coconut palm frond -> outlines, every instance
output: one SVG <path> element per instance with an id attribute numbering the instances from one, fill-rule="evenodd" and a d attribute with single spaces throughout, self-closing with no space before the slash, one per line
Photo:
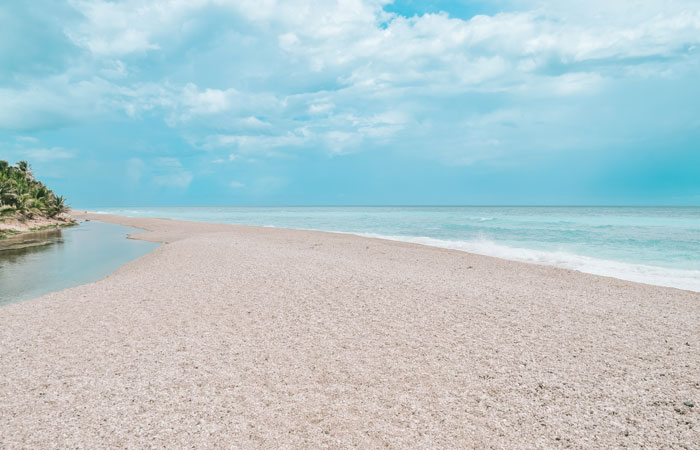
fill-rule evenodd
<path id="1" fill-rule="evenodd" d="M 0 160 L 0 217 L 15 216 L 19 218 L 46 217 L 54 217 L 69 210 L 64 197 L 56 195 L 45 185 L 34 178 L 30 164 L 23 160 L 13 166 L 6 161 Z"/>

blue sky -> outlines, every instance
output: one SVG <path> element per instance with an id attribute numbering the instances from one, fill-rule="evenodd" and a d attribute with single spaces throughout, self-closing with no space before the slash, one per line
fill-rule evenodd
<path id="1" fill-rule="evenodd" d="M 484 204 L 700 204 L 700 4 L 695 0 L 589 0 L 398 1 L 371 0 L 305 1 L 297 0 L 49 1 L 0 4 L 0 159 L 30 161 L 37 175 L 77 207 L 160 205 Z"/>

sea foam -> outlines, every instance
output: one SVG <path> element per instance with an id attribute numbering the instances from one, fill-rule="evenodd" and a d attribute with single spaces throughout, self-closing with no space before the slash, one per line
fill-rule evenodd
<path id="1" fill-rule="evenodd" d="M 371 233 L 347 233 L 365 237 L 383 239 L 457 250 L 482 255 L 496 257 L 509 260 L 560 267 L 597 275 L 608 276 L 624 280 L 649 284 L 683 289 L 700 292 L 700 271 L 675 269 L 594 258 L 561 251 L 546 251 L 512 247 L 486 240 L 460 241 L 444 240 L 427 237 L 396 236 Z"/>
<path id="2" fill-rule="evenodd" d="M 345 231 L 354 234 L 453 249 L 511 260 L 562 267 L 583 272 L 651 284 L 700 291 L 700 207 L 402 207 L 142 207 L 104 208 L 103 212 L 140 217 L 167 217 L 173 219 L 336 232 Z"/>

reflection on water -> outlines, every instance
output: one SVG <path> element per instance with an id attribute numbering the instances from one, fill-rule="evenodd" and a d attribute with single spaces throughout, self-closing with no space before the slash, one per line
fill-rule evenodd
<path id="1" fill-rule="evenodd" d="M 147 253 L 159 245 L 155 243 L 126 239 L 127 234 L 140 232 L 137 229 L 99 222 L 84 222 L 79 226 L 61 230 L 51 230 L 20 236 L 11 237 L 0 242 L 0 306 L 36 297 L 54 291 L 98 280 L 109 274 L 122 265 Z"/>
<path id="2" fill-rule="evenodd" d="M 40 251 L 48 245 L 53 243 L 58 244 L 64 243 L 63 242 L 61 229 L 52 229 L 28 234 L 9 237 L 0 241 L 0 261 L 6 259 L 13 261 L 25 254 L 36 251 Z"/>

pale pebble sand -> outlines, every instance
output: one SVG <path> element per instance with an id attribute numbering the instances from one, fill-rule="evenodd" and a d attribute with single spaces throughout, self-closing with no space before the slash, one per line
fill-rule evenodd
<path id="1" fill-rule="evenodd" d="M 147 229 L 136 238 L 169 243 L 102 280 L 0 309 L 0 448 L 542 448 L 700 448 L 700 294 L 627 282 L 561 269 L 507 261 L 455 251 L 339 234 L 106 216 L 82 216 Z"/>

